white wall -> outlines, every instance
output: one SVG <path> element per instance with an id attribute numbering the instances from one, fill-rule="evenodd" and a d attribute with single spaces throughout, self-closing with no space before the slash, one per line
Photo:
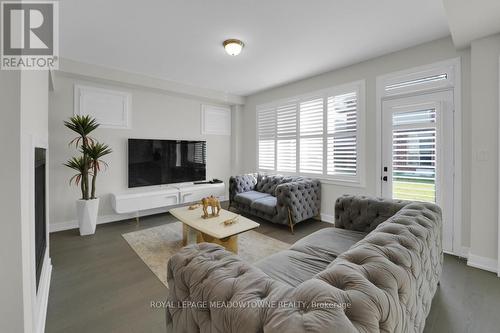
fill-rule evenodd
<path id="1" fill-rule="evenodd" d="M 20 167 L 20 97 L 19 93 L 20 87 L 20 73 L 16 71 L 0 71 L 0 99 L 1 103 L 0 122 L 0 141 L 3 163 L 0 163 L 0 182 L 2 186 L 0 193 L 0 205 L 3 217 L 2 230 L 0 234 L 0 262 L 2 266 L 0 270 L 0 332 L 23 332 L 24 327 L 23 318 L 23 293 L 21 240 Z"/>
<path id="2" fill-rule="evenodd" d="M 110 193 L 133 191 L 127 188 L 127 138 L 188 139 L 202 139 L 207 141 L 207 179 L 218 178 L 227 182 L 231 172 L 231 136 L 201 135 L 201 107 L 202 101 L 192 98 L 166 94 L 156 90 L 108 82 L 98 79 L 84 79 L 70 75 L 58 73 L 55 78 L 55 90 L 50 94 L 49 137 L 51 149 L 50 156 L 50 182 L 51 210 L 50 221 L 52 230 L 76 226 L 75 215 L 75 202 L 80 196 L 78 187 L 69 187 L 68 181 L 73 172 L 61 164 L 76 154 L 74 147 L 68 147 L 68 143 L 75 135 L 63 126 L 63 122 L 73 115 L 73 90 L 75 82 L 100 87 L 108 87 L 132 93 L 131 129 L 97 129 L 93 135 L 97 140 L 109 144 L 114 153 L 105 159 L 109 164 L 109 169 L 97 177 L 97 193 L 101 198 L 99 216 L 100 222 L 121 219 L 113 213 L 110 201 Z"/>
<path id="3" fill-rule="evenodd" d="M 243 119 L 241 151 L 245 152 L 242 158 L 239 170 L 243 172 L 256 171 L 256 106 L 263 103 L 315 91 L 320 89 L 364 79 L 366 80 L 366 170 L 366 188 L 361 188 L 326 184 L 322 185 L 322 213 L 329 218 L 333 217 L 335 199 L 343 193 L 377 195 L 376 181 L 377 177 L 375 165 L 376 157 L 376 76 L 452 58 L 461 57 L 462 67 L 462 88 L 463 136 L 463 202 L 462 209 L 463 217 L 462 245 L 468 246 L 470 239 L 470 198 L 468 194 L 470 186 L 470 130 L 468 126 L 470 118 L 470 51 L 466 50 L 457 52 L 450 38 L 445 38 L 408 49 L 390 54 L 351 66 L 262 92 L 254 95 L 248 96 L 243 113 Z"/>
<path id="4" fill-rule="evenodd" d="M 38 295 L 36 290 L 34 238 L 33 203 L 33 158 L 34 152 L 32 143 L 34 139 L 47 141 L 48 135 L 47 117 L 48 113 L 48 73 L 44 71 L 0 71 L 0 88 L 2 107 L 0 114 L 2 155 L 3 161 L 0 174 L 2 186 L 0 193 L 4 223 L 0 235 L 0 260 L 2 267 L 0 271 L 0 332 L 40 332 L 45 322 L 46 304 L 48 293 L 49 275 L 40 285 Z M 50 265 L 47 247 L 45 267 Z"/>
<path id="5" fill-rule="evenodd" d="M 498 141 L 499 129 L 498 125 L 499 101 L 499 75 L 500 33 L 493 36 L 474 41 L 471 45 L 471 60 L 472 83 L 471 87 L 472 105 L 471 131 L 472 135 L 471 192 L 471 214 L 472 220 L 470 252 L 473 257 L 468 259 L 474 264 L 474 259 L 489 258 L 493 259 L 497 257 L 498 213 Z M 485 260 L 482 264 L 496 267 L 496 262 Z"/>
<path id="6" fill-rule="evenodd" d="M 232 130 L 231 149 L 232 158 L 231 163 L 231 174 L 234 175 L 239 172 L 239 167 L 243 153 L 241 150 L 242 138 L 242 134 L 243 134 L 241 129 L 243 125 L 242 121 L 243 117 L 242 113 L 243 111 L 243 105 L 235 105 L 231 107 L 232 114 L 231 123 L 233 131 Z"/>

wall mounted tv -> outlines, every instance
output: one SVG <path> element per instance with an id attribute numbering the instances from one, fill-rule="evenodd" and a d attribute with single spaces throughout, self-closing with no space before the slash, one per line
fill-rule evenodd
<path id="1" fill-rule="evenodd" d="M 128 139 L 128 184 L 129 188 L 136 187 L 195 181 L 201 181 L 206 179 L 206 141 L 165 140 L 143 139 Z"/>

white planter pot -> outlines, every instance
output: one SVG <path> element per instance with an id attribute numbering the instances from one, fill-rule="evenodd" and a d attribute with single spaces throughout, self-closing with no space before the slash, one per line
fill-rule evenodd
<path id="1" fill-rule="evenodd" d="M 81 236 L 93 234 L 95 233 L 98 212 L 99 202 L 99 198 L 95 199 L 87 200 L 77 200 L 76 204 L 77 214 L 79 225 L 80 234 Z"/>

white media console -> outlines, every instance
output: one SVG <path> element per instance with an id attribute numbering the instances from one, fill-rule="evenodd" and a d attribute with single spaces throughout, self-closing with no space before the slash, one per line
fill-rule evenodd
<path id="1" fill-rule="evenodd" d="M 184 183 L 180 184 L 167 185 L 163 188 L 152 190 L 143 190 L 139 191 L 135 190 L 119 194 L 112 194 L 112 206 L 116 213 L 120 214 L 131 213 L 135 213 L 137 219 L 140 212 L 160 208 L 172 208 L 179 205 L 186 204 L 198 201 L 205 197 L 212 195 L 221 199 L 225 196 L 225 184 L 221 183 L 209 184 L 211 183 L 204 184 Z"/>

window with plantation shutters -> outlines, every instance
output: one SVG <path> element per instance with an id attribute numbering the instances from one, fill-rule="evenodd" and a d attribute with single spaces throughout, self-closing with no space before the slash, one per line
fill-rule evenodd
<path id="1" fill-rule="evenodd" d="M 259 110 L 257 116 L 258 138 L 258 165 L 260 170 L 267 170 L 271 171 L 275 170 L 275 151 L 276 129 L 276 110 L 273 108 L 268 108 Z"/>
<path id="2" fill-rule="evenodd" d="M 335 181 L 355 183 L 361 183 L 360 161 L 361 143 L 360 121 L 364 111 L 360 99 L 364 90 L 364 81 L 324 90 L 315 93 L 257 107 L 258 169 L 265 172 L 276 172 L 284 174 L 297 174 Z"/>
<path id="3" fill-rule="evenodd" d="M 300 173 L 311 174 L 323 174 L 323 136 L 324 98 L 315 98 L 300 103 Z"/>
<path id="4" fill-rule="evenodd" d="M 296 143 L 297 139 L 297 109 L 296 104 L 293 103 L 277 107 L 277 124 L 276 122 L 277 130 L 277 171 L 282 172 L 296 172 L 296 153 L 297 147 Z"/>
<path id="5" fill-rule="evenodd" d="M 327 175 L 341 175 L 356 176 L 357 170 L 357 92 L 350 93 L 328 97 L 327 108 L 328 126 L 327 151 Z"/>

